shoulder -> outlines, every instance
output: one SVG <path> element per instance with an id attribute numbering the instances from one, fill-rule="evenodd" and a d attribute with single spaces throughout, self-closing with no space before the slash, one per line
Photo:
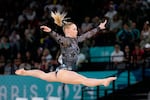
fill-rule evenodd
<path id="1" fill-rule="evenodd" d="M 120 54 L 124 54 L 124 52 L 122 51 L 120 51 Z"/>

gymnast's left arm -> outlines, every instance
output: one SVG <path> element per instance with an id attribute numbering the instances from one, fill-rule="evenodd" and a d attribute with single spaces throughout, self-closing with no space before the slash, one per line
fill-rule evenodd
<path id="1" fill-rule="evenodd" d="M 101 30 L 105 29 L 106 27 L 105 26 L 107 22 L 107 20 L 106 20 L 102 23 L 100 23 L 98 27 L 91 30 L 85 33 L 80 36 L 78 36 L 78 42 L 81 42 L 92 37 L 93 36 L 98 32 Z"/>

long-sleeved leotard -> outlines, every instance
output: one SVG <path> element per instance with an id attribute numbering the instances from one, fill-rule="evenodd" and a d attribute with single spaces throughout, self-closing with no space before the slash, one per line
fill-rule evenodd
<path id="1" fill-rule="evenodd" d="M 90 86 L 91 87 L 101 85 L 108 86 L 110 82 L 116 79 L 116 77 L 112 77 L 104 79 L 89 78 L 85 76 L 79 74 L 73 71 L 69 71 L 72 70 L 72 65 L 73 67 L 76 63 L 77 58 L 80 50 L 79 51 L 78 42 L 81 42 L 86 39 L 91 37 L 97 33 L 98 29 L 94 29 L 82 35 L 75 38 L 71 38 L 62 36 L 58 34 L 55 32 L 51 32 L 50 35 L 56 39 L 56 40 L 60 45 L 61 52 L 63 63 L 63 64 L 59 66 L 58 67 L 55 72 L 52 72 L 46 73 L 40 70 L 28 70 L 20 69 L 15 72 L 17 75 L 30 76 L 42 79 L 43 80 L 45 80 L 49 82 L 60 82 L 66 84 L 81 84 L 86 86 Z M 63 66 L 64 63 L 65 66 Z M 46 28 L 45 30 L 47 30 Z"/>
<path id="2" fill-rule="evenodd" d="M 99 29 L 97 28 L 94 29 L 83 34 L 79 36 L 76 37 L 78 38 L 73 38 L 67 37 L 60 35 L 54 31 L 50 32 L 50 36 L 53 37 L 60 46 L 62 56 L 62 60 L 63 64 L 59 69 L 64 68 L 62 69 L 73 70 L 73 68 L 75 65 L 78 58 L 78 55 L 80 51 L 80 49 L 78 45 L 78 43 L 83 41 L 87 39 L 92 37 L 92 36 L 96 34 Z"/>

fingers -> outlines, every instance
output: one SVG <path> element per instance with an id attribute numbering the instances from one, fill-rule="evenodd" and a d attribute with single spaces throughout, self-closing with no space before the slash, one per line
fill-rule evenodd
<path id="1" fill-rule="evenodd" d="M 107 22 L 107 20 L 105 20 L 104 23 L 105 25 Z"/>
<path id="2" fill-rule="evenodd" d="M 44 30 L 45 26 L 40 26 L 40 29 Z"/>

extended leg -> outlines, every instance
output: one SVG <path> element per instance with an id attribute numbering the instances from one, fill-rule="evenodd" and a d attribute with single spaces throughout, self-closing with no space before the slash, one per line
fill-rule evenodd
<path id="1" fill-rule="evenodd" d="M 108 86 L 110 83 L 111 82 L 114 80 L 116 80 L 116 77 L 112 77 L 101 79 L 88 78 L 81 75 L 73 71 L 64 70 L 60 70 L 57 75 L 58 82 L 59 81 L 63 83 L 72 84 L 82 84 L 86 86 L 96 86 L 101 85 Z"/>
<path id="2" fill-rule="evenodd" d="M 59 70 L 57 74 L 57 77 L 55 73 L 55 72 L 46 73 L 42 71 L 38 70 L 28 70 L 20 69 L 16 71 L 16 74 L 21 75 L 27 76 L 31 76 L 45 80 L 51 82 L 60 82 L 68 84 L 82 84 L 86 86 L 96 86 L 101 85 L 108 86 L 110 83 L 111 82 L 114 80 L 116 80 L 116 77 L 111 77 L 103 79 L 99 79 L 89 78 L 83 76 L 73 71 L 63 70 Z"/>
<path id="3" fill-rule="evenodd" d="M 30 76 L 42 79 L 43 80 L 51 82 L 57 82 L 57 78 L 55 72 L 52 72 L 46 73 L 40 70 L 28 70 L 20 69 L 15 72 L 17 75 L 27 76 Z"/>

